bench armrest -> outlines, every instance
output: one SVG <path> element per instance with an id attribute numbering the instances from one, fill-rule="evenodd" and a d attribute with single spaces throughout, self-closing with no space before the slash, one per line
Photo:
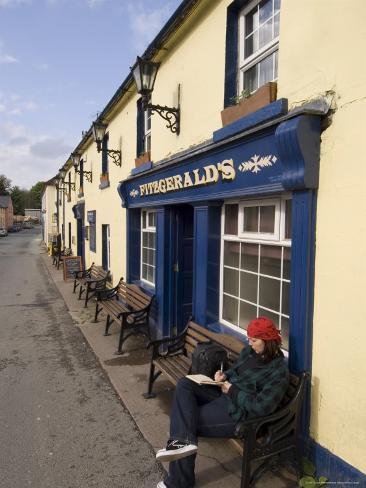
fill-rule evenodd
<path id="1" fill-rule="evenodd" d="M 187 328 L 187 326 L 179 335 L 175 336 L 163 337 L 163 338 L 151 341 L 148 343 L 147 348 L 153 347 L 152 355 L 153 360 L 154 359 L 160 356 L 172 355 L 176 354 L 178 350 L 183 349 Z M 168 345 L 167 351 L 163 354 L 159 353 L 159 347 L 164 344 Z"/>
<path id="2" fill-rule="evenodd" d="M 97 291 L 97 300 L 100 301 L 105 301 L 113 299 L 116 296 L 117 292 L 118 285 L 115 287 L 110 289 L 98 290 Z"/>

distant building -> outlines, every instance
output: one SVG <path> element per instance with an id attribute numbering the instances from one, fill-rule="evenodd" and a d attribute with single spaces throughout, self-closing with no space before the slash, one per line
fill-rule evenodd
<path id="1" fill-rule="evenodd" d="M 11 198 L 9 195 L 1 195 L 0 198 L 0 227 L 5 227 L 3 228 L 9 229 L 13 224 L 13 206 Z"/>
<path id="2" fill-rule="evenodd" d="M 41 209 L 25 209 L 25 218 L 36 219 L 39 221 L 40 221 L 41 217 Z"/>

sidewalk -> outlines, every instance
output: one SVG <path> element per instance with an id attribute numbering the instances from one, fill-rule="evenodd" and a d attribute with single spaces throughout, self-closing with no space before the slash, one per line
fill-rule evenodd
<path id="1" fill-rule="evenodd" d="M 111 336 L 103 337 L 105 318 L 101 312 L 98 324 L 93 323 L 94 313 L 94 307 L 91 303 L 88 308 L 83 308 L 83 303 L 77 299 L 77 295 L 72 293 L 72 282 L 63 282 L 63 272 L 52 266 L 52 260 L 47 254 L 42 253 L 43 261 L 51 277 L 62 296 L 75 323 L 80 329 L 93 350 L 101 365 L 108 375 L 117 393 L 135 421 L 146 440 L 152 445 L 155 450 L 165 446 L 169 431 L 169 418 L 170 406 L 174 391 L 170 383 L 161 378 L 157 380 L 154 386 L 154 390 L 157 394 L 156 398 L 147 400 L 141 395 L 146 391 L 150 357 L 150 353 L 145 346 L 147 340 L 143 337 L 133 337 L 129 339 L 124 347 L 126 351 L 122 356 L 115 355 L 117 344 L 118 330 L 114 323 L 111 327 Z M 215 439 L 201 439 L 196 464 L 196 487 L 221 488 L 228 486 L 235 488 L 240 488 L 241 466 L 241 458 L 235 449 L 230 445 L 230 441 Z M 256 488 L 294 488 L 298 485 L 293 475 L 287 472 L 281 472 L 281 476 L 270 473 L 264 475 L 258 483 Z M 164 469 L 169 465 L 164 464 Z"/>

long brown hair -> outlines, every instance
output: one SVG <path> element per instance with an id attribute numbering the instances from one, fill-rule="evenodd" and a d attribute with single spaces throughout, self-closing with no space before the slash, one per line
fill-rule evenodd
<path id="1" fill-rule="evenodd" d="M 264 362 L 267 363 L 271 362 L 273 360 L 278 357 L 283 357 L 284 355 L 281 349 L 281 345 L 279 341 L 275 340 L 265 340 L 264 350 L 262 356 Z"/>

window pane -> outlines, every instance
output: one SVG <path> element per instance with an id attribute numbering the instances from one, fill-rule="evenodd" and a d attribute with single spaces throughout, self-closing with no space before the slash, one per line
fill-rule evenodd
<path id="1" fill-rule="evenodd" d="M 281 322 L 281 328 L 282 344 L 283 348 L 287 350 L 289 349 L 289 320 L 286 318 L 282 317 Z"/>
<path id="2" fill-rule="evenodd" d="M 225 205 L 225 234 L 236 235 L 237 235 L 238 231 L 238 204 L 228 204 L 230 205 Z"/>
<path id="3" fill-rule="evenodd" d="M 259 290 L 259 304 L 264 307 L 269 308 L 276 311 L 279 311 L 280 301 L 280 281 L 273 279 L 264 277 L 260 277 Z"/>
<path id="4" fill-rule="evenodd" d="M 227 293 L 238 297 L 239 295 L 239 272 L 236 270 L 225 268 L 224 269 L 224 293 Z"/>
<path id="5" fill-rule="evenodd" d="M 151 227 L 155 227 L 155 214 L 156 213 L 150 212 L 148 214 L 148 226 Z"/>
<path id="6" fill-rule="evenodd" d="M 142 269 L 142 277 L 143 279 L 147 279 L 147 265 L 143 264 Z"/>
<path id="7" fill-rule="evenodd" d="M 154 257 L 155 251 L 153 250 L 149 250 L 148 253 L 148 259 L 147 263 L 151 265 L 155 264 L 154 263 Z"/>
<path id="8" fill-rule="evenodd" d="M 244 207 L 244 232 L 258 232 L 259 209 L 259 207 L 258 206 L 254 206 L 252 207 Z"/>
<path id="9" fill-rule="evenodd" d="M 259 244 L 250 244 L 244 243 L 241 247 L 241 269 L 249 271 L 258 272 L 258 264 Z"/>
<path id="10" fill-rule="evenodd" d="M 264 22 L 272 16 L 272 0 L 264 0 L 266 1 L 262 1 L 259 5 L 259 20 L 260 24 Z"/>
<path id="11" fill-rule="evenodd" d="M 258 13 L 258 7 L 256 6 L 252 11 L 245 16 L 245 35 L 248 36 L 252 31 L 258 27 L 258 18 L 259 20 Z"/>
<path id="12" fill-rule="evenodd" d="M 143 246 L 146 247 L 148 246 L 148 233 L 144 232 L 143 233 Z"/>
<path id="13" fill-rule="evenodd" d="M 240 302 L 240 315 L 239 324 L 241 329 L 247 330 L 247 326 L 249 322 L 253 319 L 257 317 L 257 308 L 254 306 L 244 302 Z"/>
<path id="14" fill-rule="evenodd" d="M 275 206 L 261 206 L 260 209 L 260 232 L 273 234 L 274 233 L 275 221 Z"/>
<path id="15" fill-rule="evenodd" d="M 292 231 L 292 200 L 286 200 L 285 203 L 285 239 L 291 239 Z"/>
<path id="16" fill-rule="evenodd" d="M 264 24 L 260 26 L 259 31 L 259 48 L 261 48 L 267 44 L 271 41 L 273 36 L 272 29 L 273 22 L 271 18 Z"/>
<path id="17" fill-rule="evenodd" d="M 148 252 L 146 248 L 143 248 L 143 255 L 142 259 L 143 263 L 147 263 L 148 261 L 147 262 L 148 256 Z"/>
<path id="18" fill-rule="evenodd" d="M 282 248 L 277 246 L 271 246 L 261 245 L 260 273 L 272 276 L 281 277 L 281 252 Z"/>
<path id="19" fill-rule="evenodd" d="M 240 243 L 236 242 L 232 242 L 226 241 L 224 244 L 224 264 L 225 266 L 229 266 L 237 268 L 239 268 L 239 259 L 240 247 Z"/>
<path id="20" fill-rule="evenodd" d="M 274 0 L 274 13 L 278 12 L 280 9 L 281 0 Z"/>
<path id="21" fill-rule="evenodd" d="M 148 266 L 147 269 L 147 280 L 152 283 L 154 282 L 154 268 L 152 266 Z"/>
<path id="22" fill-rule="evenodd" d="M 241 298 L 254 303 L 257 303 L 257 295 L 258 275 L 253 274 L 249 273 L 241 272 L 240 275 L 240 298 Z"/>
<path id="23" fill-rule="evenodd" d="M 275 325 L 278 330 L 279 328 L 279 315 L 274 313 L 272 313 L 266 310 L 259 308 L 258 316 L 263 316 L 267 317 L 274 322 Z"/>
<path id="24" fill-rule="evenodd" d="M 222 312 L 223 319 L 235 325 L 238 325 L 238 300 L 228 296 L 224 294 L 223 297 L 223 314 Z"/>
<path id="25" fill-rule="evenodd" d="M 283 278 L 286 279 L 290 280 L 291 262 L 291 248 L 284 247 L 283 252 Z"/>
<path id="26" fill-rule="evenodd" d="M 256 90 L 258 86 L 258 73 L 257 75 L 258 69 L 258 64 L 245 71 L 243 75 L 244 77 L 244 81 L 243 86 L 244 90 L 248 90 L 250 93 Z"/>
<path id="27" fill-rule="evenodd" d="M 282 313 L 288 315 L 289 315 L 289 301 L 290 287 L 290 283 L 284 282 L 282 284 Z"/>
<path id="28" fill-rule="evenodd" d="M 259 63 L 260 67 L 260 71 L 259 84 L 261 86 L 266 83 L 273 80 L 273 60 L 274 58 L 272 53 L 271 55 L 267 57 Z"/>
<path id="29" fill-rule="evenodd" d="M 278 37 L 279 35 L 280 18 L 280 14 L 276 14 L 274 18 L 274 37 Z"/>
<path id="30" fill-rule="evenodd" d="M 155 233 L 151 232 L 148 232 L 148 247 L 154 249 L 155 247 Z"/>

